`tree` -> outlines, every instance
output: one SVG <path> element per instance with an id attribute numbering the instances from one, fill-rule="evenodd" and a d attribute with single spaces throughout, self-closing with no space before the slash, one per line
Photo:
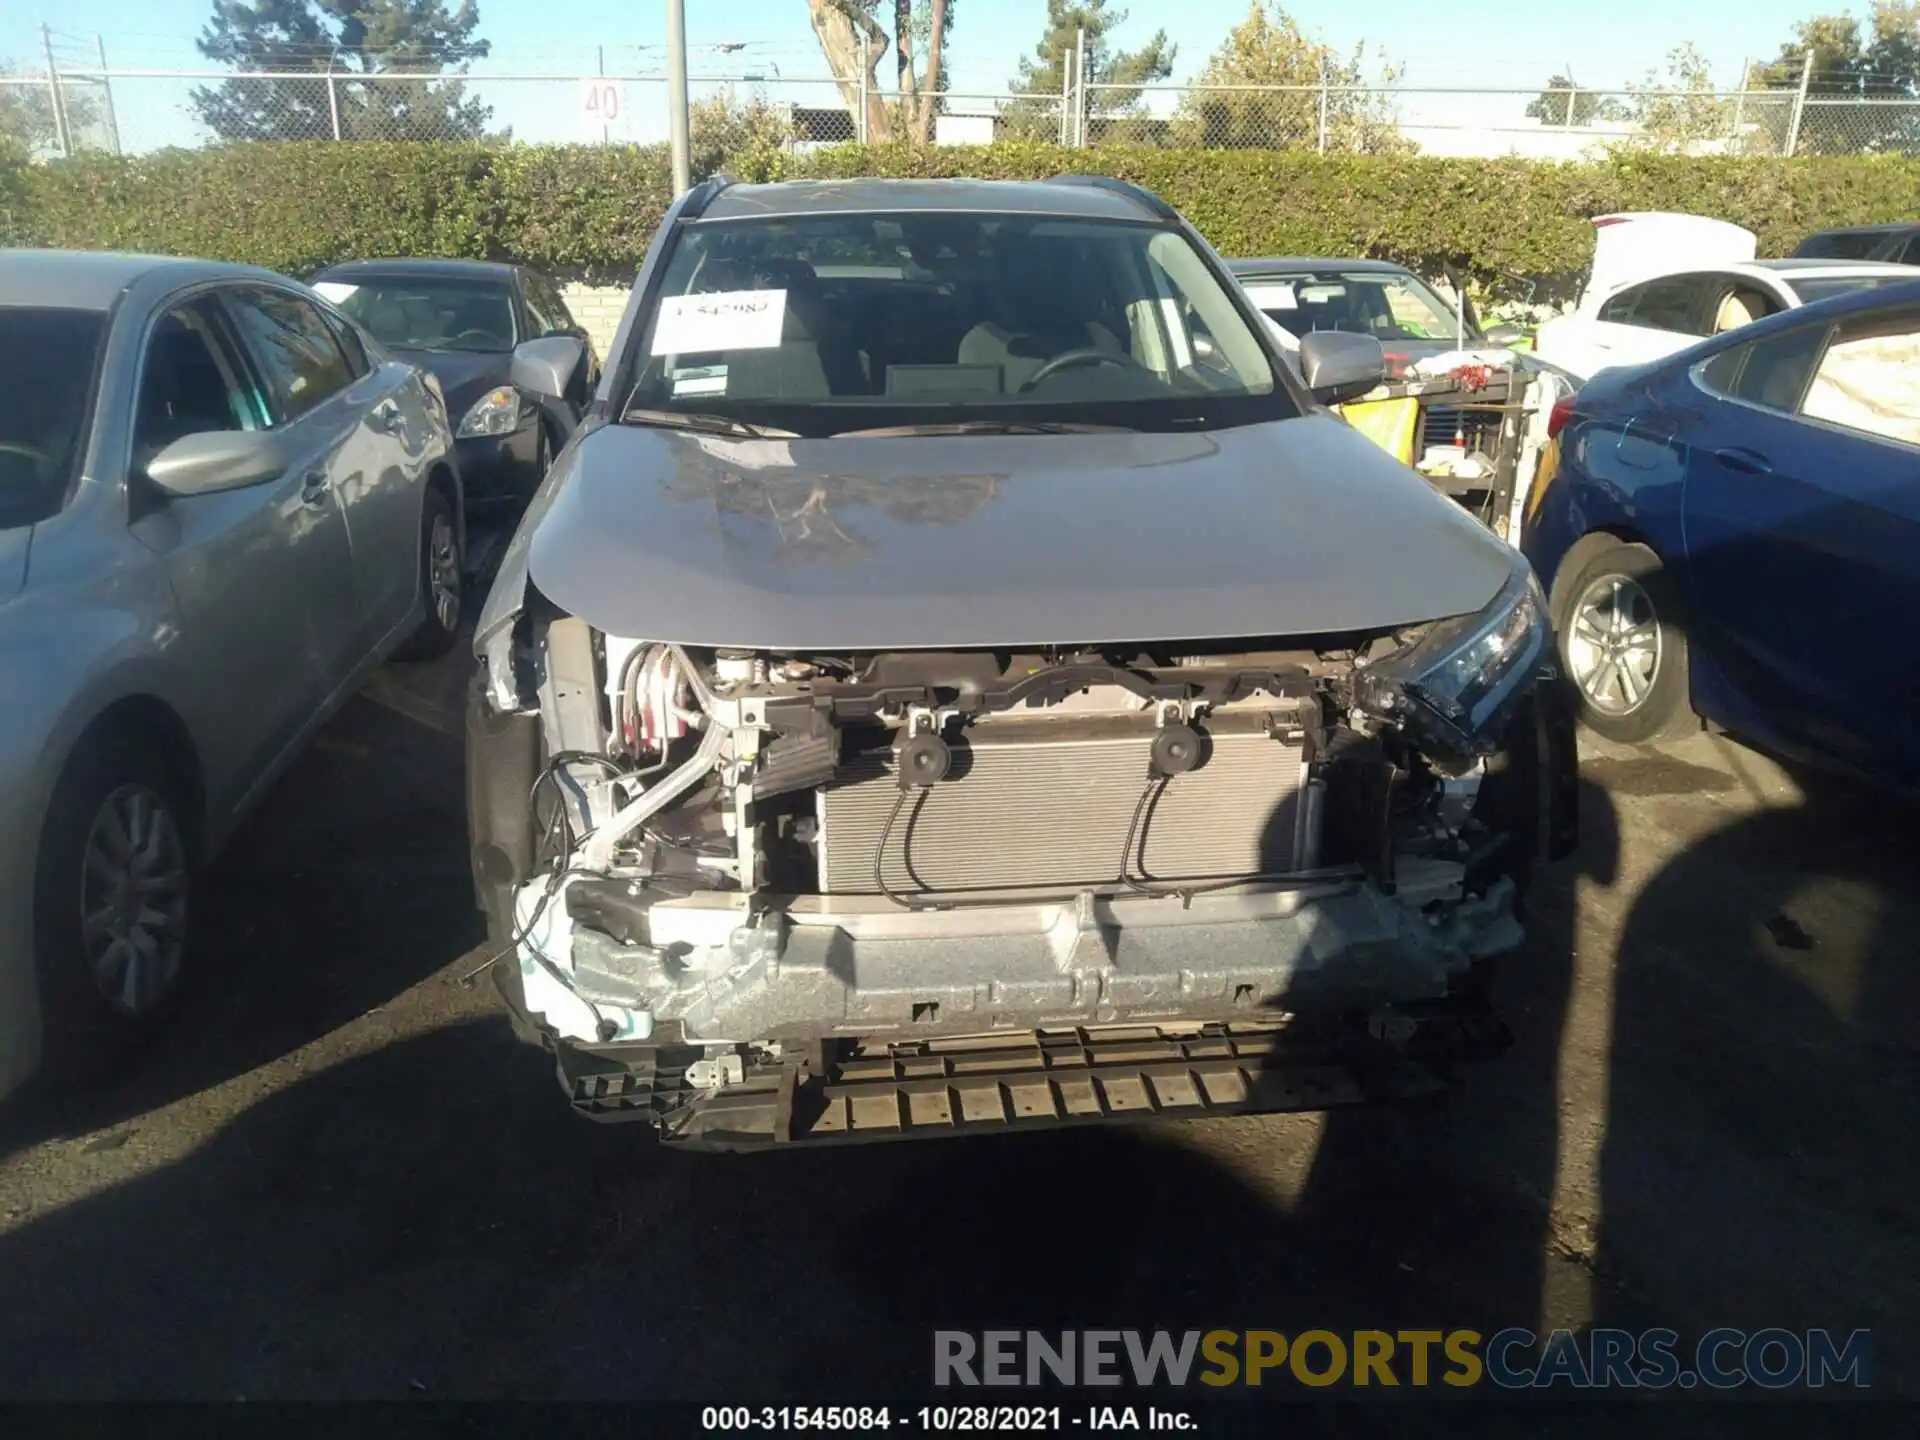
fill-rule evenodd
<path id="1" fill-rule="evenodd" d="M 714 94 L 691 102 L 689 112 L 690 168 L 695 182 L 721 171 L 733 157 L 782 149 L 795 138 L 795 127 L 786 109 L 769 103 L 761 94 L 739 97 L 729 86 Z"/>
<path id="2" fill-rule="evenodd" d="M 1171 74 L 1177 49 L 1160 29 L 1139 50 L 1115 51 L 1108 36 L 1126 21 L 1129 12 L 1108 10 L 1108 0 L 1048 0 L 1047 26 L 1030 59 L 1022 57 L 1010 89 L 1015 97 L 1002 111 L 1002 123 L 1017 134 L 1047 139 L 1056 134 L 1068 55 L 1075 50 L 1081 31 L 1085 39 L 1085 73 L 1080 78 L 1083 87 L 1102 87 L 1096 91 L 1081 90 L 1086 104 L 1106 118 L 1105 131 L 1123 136 L 1144 131 L 1145 126 L 1113 123 L 1139 117 L 1141 87 L 1166 79 Z"/>
<path id="3" fill-rule="evenodd" d="M 1626 143 L 1630 148 L 1659 150 L 1670 153 L 1691 153 L 1715 144 L 1725 146 L 1739 138 L 1734 134 L 1733 113 L 1737 104 L 1717 93 L 1704 55 L 1689 42 L 1669 50 L 1665 72 L 1650 71 L 1641 85 L 1631 87 L 1631 114 L 1638 132 Z"/>
<path id="4" fill-rule="evenodd" d="M 1569 125 L 1582 128 L 1601 122 L 1617 122 L 1630 118 L 1631 110 L 1619 101 L 1600 92 L 1580 89 L 1570 76 L 1557 72 L 1550 78 L 1542 92 L 1526 107 L 1525 116 L 1539 120 L 1546 126 L 1563 127 Z M 1571 101 L 1571 121 L 1568 113 Z"/>
<path id="5" fill-rule="evenodd" d="M 810 19 L 821 48 L 850 112 L 860 107 L 863 70 L 868 140 L 878 142 L 901 139 L 924 144 L 929 138 L 947 86 L 944 61 L 946 41 L 957 9 L 956 0 L 808 0 Z M 895 56 L 894 97 L 890 100 L 878 78 L 881 59 L 891 45 Z M 890 38 L 881 16 L 890 15 L 895 30 Z M 923 52 L 927 59 L 922 70 L 915 57 Z"/>
<path id="6" fill-rule="evenodd" d="M 1172 130 L 1178 142 L 1216 148 L 1314 148 L 1319 144 L 1324 109 L 1327 148 L 1366 153 L 1405 152 L 1413 147 L 1398 135 L 1391 108 L 1382 92 L 1354 92 L 1367 83 L 1363 75 L 1367 46 L 1360 44 L 1343 60 L 1331 46 L 1311 38 L 1282 6 L 1253 0 L 1247 18 L 1232 30 L 1183 96 Z M 1398 74 L 1384 66 L 1377 83 L 1392 84 Z M 1225 87 L 1273 87 L 1263 92 Z"/>
<path id="7" fill-rule="evenodd" d="M 1817 16 L 1794 27 L 1794 39 L 1783 44 L 1775 61 L 1754 67 L 1747 83 L 1754 89 L 1797 91 L 1809 55 L 1813 65 L 1807 92 L 1813 98 L 1916 102 L 1910 106 L 1896 104 L 1814 107 L 1803 114 L 1795 153 L 1920 153 L 1920 0 L 1876 0 L 1866 26 L 1849 12 Z M 1785 124 L 1776 123 L 1778 143 L 1784 147 Z"/>
<path id="8" fill-rule="evenodd" d="M 30 154 L 52 155 L 59 152 L 59 132 L 55 122 L 51 94 L 43 74 L 37 76 L 0 64 L 0 75 L 7 83 L 0 83 L 0 141 L 11 141 Z M 102 124 L 102 112 L 95 93 L 97 83 L 66 79 L 61 83 L 61 100 L 71 148 L 81 148 Z M 12 83 L 29 79 L 32 83 Z"/>
<path id="9" fill-rule="evenodd" d="M 214 14 L 196 42 L 204 56 L 237 69 L 336 76 L 335 81 L 231 80 L 193 91 L 193 103 L 202 121 L 222 140 L 328 138 L 337 134 L 349 139 L 467 139 L 483 137 L 492 111 L 455 80 L 363 78 L 378 75 L 424 76 L 463 71 L 467 64 L 490 53 L 489 42 L 475 37 L 480 18 L 474 0 L 463 0 L 449 13 L 446 0 L 214 0 Z"/>

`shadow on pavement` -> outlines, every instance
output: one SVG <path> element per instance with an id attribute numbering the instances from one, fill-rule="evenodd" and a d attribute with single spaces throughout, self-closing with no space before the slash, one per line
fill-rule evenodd
<path id="1" fill-rule="evenodd" d="M 1913 1387 L 1911 1338 L 1920 1322 L 1920 810 L 1847 781 L 1801 774 L 1804 804 L 1745 815 L 1687 848 L 1646 885 L 1627 919 L 1617 961 L 1602 1189 L 1601 1271 L 1658 1278 L 1675 1325 L 1876 1330 L 1875 1389 Z"/>
<path id="2" fill-rule="evenodd" d="M 196 887 L 191 966 L 175 1015 L 112 1084 L 55 1097 L 34 1086 L 0 1113 L 0 1155 L 53 1135 L 113 1124 L 206 1089 L 297 1049 L 393 998 L 480 942 L 484 931 L 473 905 L 466 853 L 461 741 L 356 697 L 332 720 L 233 838 Z"/>
<path id="3" fill-rule="evenodd" d="M 743 1157 L 664 1153 L 641 1131 L 593 1126 L 569 1116 L 541 1055 L 512 1043 L 500 1020 L 453 1025 L 338 1065 L 258 1103 L 184 1161 L 85 1198 L 0 1236 L 0 1393 L 11 1396 L 680 1398 L 704 1401 L 910 1394 L 928 1386 L 934 1328 L 1340 1328 L 1532 1324 L 1537 1318 L 1554 1154 L 1555 1077 L 1574 914 L 1570 866 L 1539 889 L 1535 940 L 1510 969 L 1520 1043 L 1513 1057 L 1478 1069 L 1444 1108 L 1331 1118 L 1301 1201 L 1289 1206 L 1270 1172 L 1276 1152 L 1311 1149 L 1312 1119 L 1099 1128 Z M 313 904 L 314 930 L 296 937 L 293 919 L 251 914 L 260 948 L 300 943 L 309 967 L 339 957 L 333 980 L 285 969 L 245 994 L 255 1040 L 228 1039 L 226 1053 L 182 1062 L 179 1084 L 296 1041 L 323 1012 L 397 984 L 429 935 L 444 935 L 466 893 L 437 829 L 454 823 L 448 799 L 415 841 L 436 882 L 411 901 L 386 891 L 377 936 L 343 904 Z M 343 892 L 378 880 L 363 873 L 394 796 L 355 821 L 351 787 L 321 768 L 313 796 L 285 795 L 289 815 L 328 803 L 349 809 L 277 843 L 335 857 Z M 1592 868 L 1612 864 L 1611 807 L 1586 796 Z M 258 845 L 231 880 L 236 917 L 263 865 L 285 863 Z M 369 962 L 363 948 L 394 926 L 417 942 Z M 352 967 L 387 978 L 355 991 Z"/>

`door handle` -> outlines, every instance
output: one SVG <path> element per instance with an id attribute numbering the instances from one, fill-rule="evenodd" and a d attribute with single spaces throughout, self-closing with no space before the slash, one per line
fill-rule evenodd
<path id="1" fill-rule="evenodd" d="M 301 503 L 308 506 L 318 506 L 325 503 L 332 484 L 331 476 L 325 469 L 308 470 L 302 477 L 302 486 L 300 495 Z"/>
<path id="2" fill-rule="evenodd" d="M 1714 457 L 1729 469 L 1746 473 L 1761 475 L 1772 473 L 1772 466 L 1765 456 L 1743 447 L 1726 447 L 1714 450 Z"/>

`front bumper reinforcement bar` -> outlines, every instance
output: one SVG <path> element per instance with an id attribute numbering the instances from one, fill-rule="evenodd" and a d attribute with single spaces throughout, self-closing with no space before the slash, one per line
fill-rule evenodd
<path id="1" fill-rule="evenodd" d="M 557 1046 L 560 1077 L 576 1110 L 599 1121 L 650 1120 L 660 1125 L 663 1142 L 688 1148 L 734 1150 L 1010 1131 L 1119 1119 L 1322 1110 L 1411 1099 L 1439 1092 L 1447 1082 L 1419 1057 L 1463 1055 L 1500 1044 L 1493 1032 L 1464 1019 L 1449 1019 L 1444 1041 L 1425 1020 L 1421 1046 L 1390 1046 L 1362 1033 L 1306 1037 L 1284 1022 L 1159 1029 L 1151 1026 L 848 1044 L 742 1067 L 737 1078 L 715 1088 L 695 1089 L 685 1073 L 699 1049 Z"/>

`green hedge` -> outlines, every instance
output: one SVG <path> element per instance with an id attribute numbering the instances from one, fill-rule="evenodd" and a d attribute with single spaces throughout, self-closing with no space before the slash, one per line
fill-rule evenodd
<path id="1" fill-rule="evenodd" d="M 1813 228 L 1920 216 L 1920 162 L 1890 158 L 1743 159 L 1636 156 L 1584 163 L 1118 148 L 1074 152 L 1042 144 L 929 149 L 838 147 L 803 158 L 774 153 L 738 157 L 733 169 L 747 179 L 882 175 L 1028 178 L 1093 167 L 1147 186 L 1181 208 L 1224 254 L 1371 254 L 1399 259 L 1431 271 L 1452 264 L 1498 291 L 1504 276 L 1569 277 L 1584 269 L 1592 249 L 1587 217 L 1616 210 L 1684 210 L 1721 216 L 1756 231 L 1764 254 L 1784 253 Z M 0 151 L 0 233 L 9 243 L 134 249 L 247 260 L 297 274 L 340 258 L 376 255 L 510 257 L 584 279 L 631 274 L 671 193 L 663 148 L 315 142 L 260 144 L 26 165 Z"/>

